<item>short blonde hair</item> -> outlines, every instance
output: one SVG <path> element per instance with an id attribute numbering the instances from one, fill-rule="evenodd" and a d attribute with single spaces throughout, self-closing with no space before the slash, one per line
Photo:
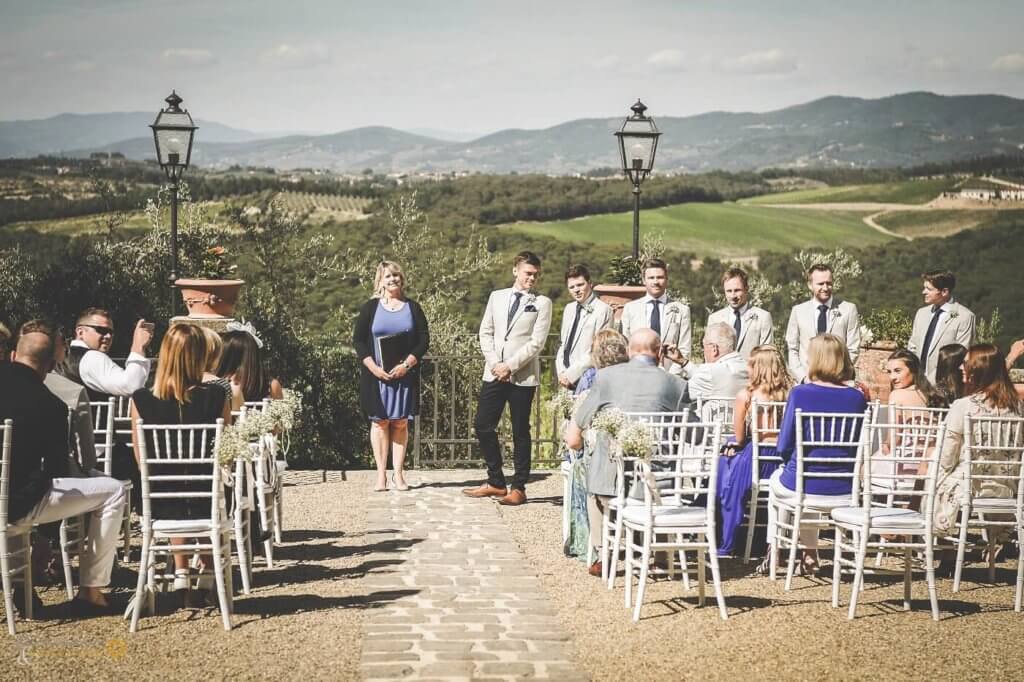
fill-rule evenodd
<path id="1" fill-rule="evenodd" d="M 203 329 L 195 325 L 187 323 L 178 323 L 170 327 L 161 344 L 153 391 L 154 396 L 160 399 L 174 399 L 180 404 L 188 403 L 190 399 L 190 389 L 202 383 L 207 353 L 207 341 Z"/>
<path id="2" fill-rule="evenodd" d="M 845 344 L 841 338 L 831 334 L 821 334 L 811 339 L 808 350 L 808 379 L 836 384 L 841 384 L 853 379 L 855 375 L 854 367 Z"/>
<path id="3" fill-rule="evenodd" d="M 381 297 L 384 292 L 384 278 L 386 274 L 400 275 L 403 290 L 406 285 L 406 278 L 402 269 L 398 263 L 392 261 L 382 260 L 377 266 L 374 279 L 374 297 Z"/>
<path id="4" fill-rule="evenodd" d="M 629 358 L 628 351 L 628 342 L 622 334 L 613 329 L 603 329 L 596 334 L 592 343 L 591 356 L 594 365 L 597 369 L 627 362 Z"/>
<path id="5" fill-rule="evenodd" d="M 206 372 L 215 373 L 218 366 L 222 351 L 223 345 L 223 341 L 221 337 L 218 333 L 207 327 L 201 327 L 206 343 L 206 358 L 204 368 Z"/>

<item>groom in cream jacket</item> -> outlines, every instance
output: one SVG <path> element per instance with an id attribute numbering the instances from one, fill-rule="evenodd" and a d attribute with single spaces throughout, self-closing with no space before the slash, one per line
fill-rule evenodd
<path id="1" fill-rule="evenodd" d="M 540 355 L 545 345 L 551 321 L 551 299 L 531 292 L 539 276 L 541 263 L 539 256 L 524 250 L 516 256 L 512 273 L 515 278 L 513 287 L 492 292 L 480 324 L 479 337 L 485 363 L 475 422 L 475 429 L 487 471 L 487 482 L 475 488 L 462 490 L 469 497 L 498 497 L 501 504 L 514 506 L 526 502 L 525 491 L 531 464 L 530 408 L 540 379 Z M 502 467 L 502 456 L 496 429 L 507 404 L 512 424 L 514 475 L 508 490 Z"/>
<path id="2" fill-rule="evenodd" d="M 602 301 L 594 294 L 590 274 L 584 265 L 574 265 L 569 267 L 566 273 L 566 286 L 574 300 L 565 306 L 561 324 L 560 345 L 555 355 L 555 365 L 559 386 L 570 390 L 574 388 L 582 376 L 593 364 L 591 358 L 591 349 L 595 335 L 603 329 L 610 328 L 614 320 L 614 315 L 611 307 Z"/>
<path id="3" fill-rule="evenodd" d="M 668 280 L 666 263 L 662 259 L 653 258 L 646 260 L 642 267 L 643 284 L 646 289 L 646 294 L 643 298 L 627 303 L 623 308 L 621 319 L 621 329 L 624 336 L 629 339 L 633 331 L 643 328 L 650 328 L 659 334 L 663 346 L 675 346 L 684 357 L 689 357 L 691 350 L 691 327 L 689 306 L 682 302 L 670 300 L 667 293 Z M 663 357 L 661 366 L 677 376 L 682 375 L 682 367 Z"/>
<path id="4" fill-rule="evenodd" d="M 824 264 L 814 264 L 807 273 L 807 283 L 812 295 L 811 299 L 793 306 L 786 331 L 789 370 L 796 383 L 802 383 L 807 377 L 807 352 L 811 338 L 825 333 L 837 336 L 845 342 L 851 361 L 855 364 L 861 344 L 860 322 L 856 305 L 833 295 L 834 285 L 831 267 Z"/>
<path id="5" fill-rule="evenodd" d="M 735 350 L 744 358 L 749 358 L 753 349 L 760 345 L 772 345 L 774 341 L 773 321 L 770 312 L 751 303 L 749 292 L 748 275 L 742 268 L 734 267 L 727 270 L 722 277 L 723 292 L 728 305 L 710 315 L 707 322 L 707 327 L 719 323 L 724 323 L 732 327 L 736 335 Z"/>

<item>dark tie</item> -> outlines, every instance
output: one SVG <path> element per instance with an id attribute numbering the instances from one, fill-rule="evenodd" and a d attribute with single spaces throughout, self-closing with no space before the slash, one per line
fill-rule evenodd
<path id="1" fill-rule="evenodd" d="M 519 307 L 522 292 L 514 292 L 514 300 L 509 310 L 508 315 L 507 324 L 507 328 L 511 326 L 512 322 Z"/>
<path id="2" fill-rule="evenodd" d="M 920 360 L 922 364 L 926 364 L 929 351 L 933 338 L 934 333 L 941 315 L 942 310 L 941 306 L 933 306 L 933 316 L 931 320 L 924 339 L 921 351 Z"/>
<path id="3" fill-rule="evenodd" d="M 734 319 L 733 326 L 736 334 L 737 344 L 739 339 L 741 330 L 741 312 L 739 308 L 734 308 Z"/>
<path id="4" fill-rule="evenodd" d="M 661 333 L 661 322 L 659 312 L 659 306 L 660 302 L 657 298 L 652 300 L 653 305 L 650 320 L 650 328 L 660 335 Z"/>
<path id="5" fill-rule="evenodd" d="M 569 335 L 566 342 L 563 354 L 563 365 L 568 367 L 570 363 L 570 354 L 576 334 L 583 309 L 582 305 L 578 303 L 576 307 L 576 311 Z"/>
<path id="6" fill-rule="evenodd" d="M 817 334 L 824 334 L 827 329 L 827 315 L 828 307 L 825 303 L 818 306 L 819 313 L 817 320 Z"/>

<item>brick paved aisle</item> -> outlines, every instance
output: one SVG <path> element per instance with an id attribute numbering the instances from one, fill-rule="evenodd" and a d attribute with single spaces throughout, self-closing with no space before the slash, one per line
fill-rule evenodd
<path id="1" fill-rule="evenodd" d="M 468 499 L 460 492 L 470 474 L 459 472 L 413 472 L 424 485 L 405 493 L 393 492 L 370 494 L 366 530 L 387 549 L 375 555 L 364 581 L 375 590 L 417 591 L 371 613 L 366 620 L 361 669 L 364 679 L 535 679 L 584 680 L 588 678 L 572 663 L 569 642 L 536 576 L 513 541 L 501 515 L 515 513 L 515 509 L 500 509 L 494 501 Z"/>

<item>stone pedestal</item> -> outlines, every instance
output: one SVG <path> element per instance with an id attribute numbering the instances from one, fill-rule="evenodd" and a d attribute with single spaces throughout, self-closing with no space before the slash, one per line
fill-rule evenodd
<path id="1" fill-rule="evenodd" d="M 856 364 L 856 376 L 857 380 L 867 386 L 873 400 L 877 400 L 887 404 L 891 388 L 886 369 L 886 362 L 888 358 L 898 347 L 895 342 L 880 341 L 869 346 L 861 348 Z"/>
<path id="2" fill-rule="evenodd" d="M 228 324 L 235 321 L 234 318 L 224 317 L 201 317 L 175 316 L 170 319 L 169 323 L 172 325 L 179 323 L 187 323 L 210 329 L 220 334 L 226 333 Z"/>

